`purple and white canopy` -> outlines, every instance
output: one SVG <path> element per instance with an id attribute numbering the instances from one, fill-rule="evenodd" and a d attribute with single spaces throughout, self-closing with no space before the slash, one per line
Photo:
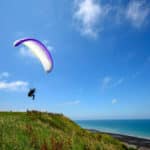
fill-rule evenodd
<path id="1" fill-rule="evenodd" d="M 53 66 L 53 61 L 51 55 L 49 51 L 43 43 L 35 39 L 31 38 L 23 38 L 25 39 L 20 39 L 14 42 L 14 46 L 16 47 L 20 45 L 21 44 L 22 44 L 29 48 L 29 50 L 31 50 L 34 55 L 38 58 L 43 66 L 43 67 L 46 72 L 50 72 L 52 70 Z"/>

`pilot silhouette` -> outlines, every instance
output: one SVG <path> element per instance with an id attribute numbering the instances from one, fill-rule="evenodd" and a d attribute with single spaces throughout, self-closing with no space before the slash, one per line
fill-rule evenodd
<path id="1" fill-rule="evenodd" d="M 32 89 L 30 89 L 28 93 L 28 97 L 32 97 L 32 100 L 36 99 L 35 98 L 35 93 L 36 89 L 34 88 Z"/>

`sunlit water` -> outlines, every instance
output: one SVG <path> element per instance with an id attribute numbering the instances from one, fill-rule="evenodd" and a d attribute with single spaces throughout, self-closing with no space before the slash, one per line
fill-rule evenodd
<path id="1" fill-rule="evenodd" d="M 76 121 L 81 127 L 89 129 L 94 129 L 105 132 L 118 133 L 126 135 L 131 135 L 133 136 L 146 138 L 150 139 L 150 119 L 146 119 L 148 120 L 80 120 Z"/>

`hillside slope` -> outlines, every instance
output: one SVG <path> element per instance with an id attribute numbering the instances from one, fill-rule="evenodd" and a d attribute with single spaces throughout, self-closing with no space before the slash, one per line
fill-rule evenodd
<path id="1" fill-rule="evenodd" d="M 66 117 L 60 114 L 47 113 L 43 112 L 31 111 L 25 112 L 0 112 L 0 150 L 128 150 L 125 146 L 118 141 L 114 139 L 110 136 L 103 134 L 96 133 L 92 133 L 81 128 L 75 123 Z"/>

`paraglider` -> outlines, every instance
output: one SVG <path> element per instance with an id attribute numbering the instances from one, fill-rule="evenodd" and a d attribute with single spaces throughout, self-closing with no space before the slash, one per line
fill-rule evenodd
<path id="1" fill-rule="evenodd" d="M 50 72 L 52 70 L 53 66 L 53 61 L 51 55 L 49 51 L 43 43 L 35 39 L 31 38 L 23 38 L 25 39 L 21 39 L 14 42 L 14 46 L 16 47 L 22 44 L 27 47 L 30 49 L 28 50 L 32 50 L 31 51 L 40 61 L 43 67 L 46 72 Z"/>
<path id="2" fill-rule="evenodd" d="M 48 73 L 52 71 L 53 65 L 53 60 L 49 51 L 43 43 L 36 39 L 30 38 L 22 38 L 24 39 L 20 39 L 14 42 L 14 46 L 16 47 L 20 45 L 23 45 L 29 48 L 29 49 L 37 58 L 41 63 L 45 72 Z M 31 96 L 34 101 L 35 96 L 35 92 L 36 90 L 37 89 L 33 88 L 29 90 L 28 95 L 30 98 Z"/>
<path id="3" fill-rule="evenodd" d="M 28 97 L 32 97 L 32 101 L 33 100 L 35 99 L 35 95 L 36 89 L 35 88 L 31 89 L 30 89 L 28 93 Z"/>

